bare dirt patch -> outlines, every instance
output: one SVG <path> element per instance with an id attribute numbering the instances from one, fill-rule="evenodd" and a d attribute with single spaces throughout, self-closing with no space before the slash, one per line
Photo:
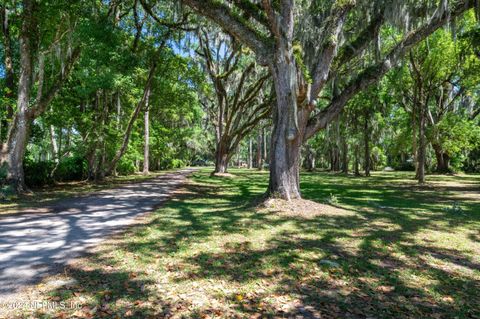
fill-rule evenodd
<path id="1" fill-rule="evenodd" d="M 306 219 L 312 219 L 321 216 L 344 216 L 355 215 L 355 212 L 330 205 L 317 203 L 313 201 L 302 199 L 297 199 L 288 201 L 280 199 L 272 199 L 268 199 L 258 206 L 258 209 L 264 211 L 290 217 L 298 217 Z"/>
<path id="2" fill-rule="evenodd" d="M 236 178 L 237 176 L 233 174 L 227 173 L 215 173 L 215 172 L 211 174 L 212 177 L 216 177 L 231 178 Z"/>

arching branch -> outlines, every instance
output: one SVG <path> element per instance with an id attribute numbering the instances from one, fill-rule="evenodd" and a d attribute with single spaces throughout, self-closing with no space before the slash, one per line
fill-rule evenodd
<path id="1" fill-rule="evenodd" d="M 207 17 L 215 22 L 223 28 L 227 32 L 244 43 L 255 52 L 258 62 L 262 65 L 268 65 L 273 54 L 273 49 L 267 37 L 262 35 L 257 31 L 246 23 L 227 6 L 214 0 L 183 0 L 183 3 L 202 15 Z"/>
<path id="2" fill-rule="evenodd" d="M 458 16 L 474 6 L 473 1 L 465 0 L 457 4 L 457 6 L 451 11 L 449 15 L 445 14 L 440 16 L 436 16 L 420 28 L 407 34 L 403 40 L 397 44 L 383 60 L 363 71 L 348 84 L 339 95 L 335 97 L 328 107 L 310 119 L 307 126 L 304 137 L 304 141 L 310 138 L 318 131 L 326 127 L 343 109 L 349 100 L 359 92 L 372 84 L 377 82 L 404 57 L 407 52 L 415 45 L 430 35 L 450 20 L 450 19 Z"/>

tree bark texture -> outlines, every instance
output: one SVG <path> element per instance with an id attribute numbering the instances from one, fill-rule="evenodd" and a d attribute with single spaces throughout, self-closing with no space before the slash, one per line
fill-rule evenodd
<path id="1" fill-rule="evenodd" d="M 370 142 L 369 125 L 369 120 L 368 116 L 365 116 L 364 123 L 364 168 L 365 176 L 369 177 L 370 175 L 371 164 L 370 161 Z"/>
<path id="2" fill-rule="evenodd" d="M 150 127 L 149 112 L 149 98 L 147 98 L 146 103 L 146 105 L 144 115 L 144 151 L 143 170 L 143 174 L 148 176 L 149 172 L 149 148 L 150 136 L 149 131 Z"/>
<path id="3" fill-rule="evenodd" d="M 262 170 L 263 168 L 263 156 L 262 148 L 263 140 L 262 136 L 261 131 L 260 131 L 257 136 L 256 147 L 256 165 L 258 170 Z"/>

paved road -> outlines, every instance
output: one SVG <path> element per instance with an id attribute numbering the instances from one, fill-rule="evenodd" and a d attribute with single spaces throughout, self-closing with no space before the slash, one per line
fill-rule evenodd
<path id="1" fill-rule="evenodd" d="M 62 200 L 52 205 L 47 213 L 29 213 L 13 215 L 0 218 L 0 300 L 14 296 L 17 292 L 28 285 L 37 283 L 48 274 L 55 273 L 62 270 L 64 265 L 69 261 L 85 252 L 88 248 L 97 243 L 112 233 L 133 222 L 135 218 L 151 211 L 158 205 L 167 199 L 175 188 L 182 184 L 186 176 L 194 169 L 186 169 L 180 171 L 159 176 L 153 179 L 108 190 L 100 191 L 90 195 Z"/>

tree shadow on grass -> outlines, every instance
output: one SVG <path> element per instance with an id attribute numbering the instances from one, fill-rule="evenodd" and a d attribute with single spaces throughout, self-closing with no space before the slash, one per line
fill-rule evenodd
<path id="1" fill-rule="evenodd" d="M 195 270 L 194 276 L 209 279 L 220 279 L 233 283 L 247 284 L 253 281 L 267 282 L 266 286 L 273 286 L 273 291 L 266 293 L 253 293 L 237 302 L 237 311 L 252 315 L 260 312 L 264 316 L 283 316 L 289 318 L 300 316 L 307 318 L 438 318 L 469 318 L 480 311 L 478 303 L 480 296 L 479 283 L 470 277 L 435 267 L 423 260 L 415 258 L 419 254 L 436 254 L 443 250 L 443 260 L 462 260 L 462 265 L 474 269 L 478 269 L 478 264 L 473 263 L 464 257 L 458 257 L 458 252 L 446 252 L 439 247 L 416 247 L 414 251 L 405 248 L 407 261 L 394 257 L 390 252 L 378 248 L 368 238 L 362 242 L 360 251 L 353 253 L 337 243 L 337 239 L 349 237 L 340 231 L 327 231 L 320 239 L 303 239 L 293 234 L 282 233 L 281 240 L 272 239 L 264 249 L 253 249 L 246 245 L 237 246 L 235 250 L 218 253 L 200 253 L 187 261 L 200 267 Z M 402 277 L 402 272 L 417 272 L 435 283 L 431 292 L 418 285 L 412 285 Z M 289 303 L 285 304 L 270 303 L 272 296 L 281 300 L 283 296 L 296 296 L 288 299 Z M 309 251 L 323 257 L 307 258 Z M 191 278 L 191 274 L 187 274 L 185 278 Z M 326 259 L 331 263 L 323 263 Z M 234 295 L 229 298 L 235 300 Z"/>
<path id="2" fill-rule="evenodd" d="M 320 201 L 327 199 L 332 194 L 336 196 L 340 204 L 352 207 L 356 212 L 361 212 L 368 208 L 368 215 L 372 210 L 376 212 L 385 211 L 384 217 L 394 220 L 399 216 L 409 215 L 413 218 L 425 218 L 437 222 L 441 220 L 448 223 L 453 227 L 463 224 L 467 227 L 474 229 L 480 226 L 480 200 L 473 196 L 465 196 L 467 192 L 480 192 L 480 183 L 466 188 L 461 186 L 448 188 L 443 187 L 423 188 L 418 189 L 405 187 L 398 183 L 389 183 L 388 177 L 377 176 L 370 179 L 364 179 L 365 183 L 354 182 L 354 178 L 348 177 L 333 179 L 323 173 L 320 178 L 322 182 L 320 183 L 310 174 L 306 174 L 302 187 L 302 193 L 305 198 Z M 452 209 L 455 204 L 461 206 L 461 210 L 457 212 Z"/>
<path id="3" fill-rule="evenodd" d="M 49 301 L 60 300 L 64 302 L 70 299 L 69 307 L 65 309 L 58 308 L 54 318 L 158 318 L 172 313 L 180 305 L 173 305 L 156 292 L 150 291 L 146 288 L 152 284 L 152 280 L 146 279 L 145 274 L 133 271 L 110 271 L 106 269 L 86 269 L 82 267 L 73 266 L 65 268 L 65 272 L 73 281 L 69 284 L 58 288 L 50 293 Z M 52 318 L 52 314 L 44 309 L 33 312 L 34 318 Z M 81 295 L 81 300 L 75 297 Z M 68 315 L 68 311 L 73 312 Z"/>
<path id="4" fill-rule="evenodd" d="M 431 206 L 424 201 L 430 195 L 402 193 L 393 190 L 382 199 L 382 187 L 376 197 L 382 203 L 371 207 L 363 206 L 372 193 L 362 192 L 362 185 L 343 185 L 344 195 L 355 190 L 360 199 L 351 198 L 350 203 L 357 209 L 345 215 L 322 215 L 309 219 L 253 210 L 248 203 L 261 193 L 265 180 L 249 172 L 248 176 L 237 172 L 239 179 L 211 179 L 197 173 L 196 181 L 201 182 L 187 186 L 185 191 L 156 213 L 147 224 L 133 228 L 124 239 L 89 259 L 98 270 L 109 265 L 116 271 L 124 266 L 118 261 L 110 258 L 113 251 L 121 252 L 129 262 L 138 261 L 141 269 L 154 268 L 151 273 L 142 273 L 133 279 L 128 272 L 76 271 L 71 274 L 85 289 L 84 294 L 95 296 L 105 290 L 114 291 L 109 300 L 95 299 L 98 304 L 106 303 L 122 317 L 129 310 L 135 311 L 138 318 L 177 316 L 187 318 L 217 317 L 234 318 L 294 318 L 298 316 L 305 318 L 474 318 L 480 311 L 479 263 L 462 250 L 453 248 L 448 249 L 427 240 L 421 241 L 415 236 L 425 230 L 449 234 L 453 226 L 474 224 L 479 222 L 478 214 L 451 214 L 442 210 L 426 211 Z M 195 282 L 206 299 L 218 299 L 225 308 L 192 308 L 188 297 L 170 300 L 156 277 L 166 276 L 170 279 L 166 284 L 190 287 Z M 304 190 L 308 197 L 320 201 L 331 186 L 325 185 L 325 189 L 308 183 Z M 212 283 L 222 283 L 227 292 L 217 295 Z M 133 291 L 125 288 L 125 282 L 137 288 Z M 222 242 L 212 242 L 212 237 L 220 237 Z M 215 249 L 198 247 L 203 243 Z"/>
<path id="5" fill-rule="evenodd" d="M 260 229 L 264 227 L 274 227 L 284 222 L 283 220 L 272 220 L 268 214 L 258 214 L 251 209 L 251 202 L 246 198 L 252 198 L 251 194 L 240 196 L 235 193 L 227 195 L 223 192 L 228 191 L 228 187 L 222 187 L 221 191 L 210 186 L 194 185 L 187 185 L 184 189 L 185 193 L 178 196 L 167 204 L 162 214 L 157 214 L 147 227 L 142 226 L 136 233 L 142 236 L 147 236 L 145 230 L 153 227 L 160 236 L 154 236 L 149 240 L 144 240 L 140 242 L 128 242 L 121 247 L 128 251 L 141 251 L 146 254 L 159 253 L 173 254 L 183 247 L 188 247 L 192 243 L 198 243 L 204 241 L 215 232 L 229 234 L 247 232 L 253 229 Z M 208 201 L 197 200 L 201 198 L 208 198 Z M 232 186 L 231 189 L 238 189 Z"/>

